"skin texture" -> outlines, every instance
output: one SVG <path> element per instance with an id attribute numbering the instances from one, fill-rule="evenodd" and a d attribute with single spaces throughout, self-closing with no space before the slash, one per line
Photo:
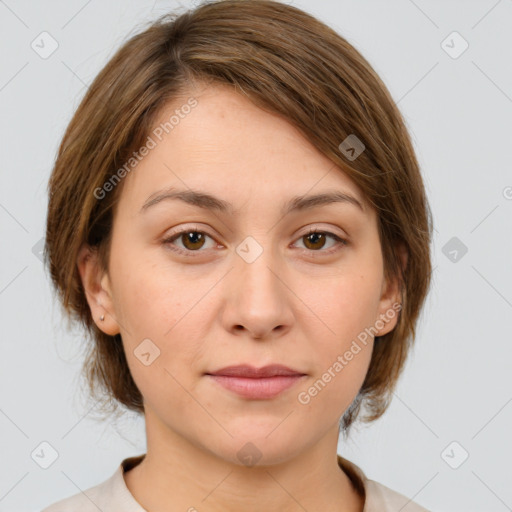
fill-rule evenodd
<path id="1" fill-rule="evenodd" d="M 215 511 L 316 510 L 362 511 L 364 504 L 337 463 L 338 421 L 360 390 L 371 359 L 373 338 L 305 405 L 296 398 L 318 380 L 365 328 L 369 328 L 400 299 L 395 281 L 386 284 L 375 210 L 370 209 L 355 184 L 284 119 L 260 110 L 241 95 L 222 85 L 190 90 L 199 103 L 127 176 L 115 214 L 108 274 L 100 271 L 95 253 L 83 246 L 77 262 L 93 316 L 99 328 L 110 335 L 121 334 L 131 373 L 144 398 L 147 442 L 146 460 L 124 475 L 127 486 L 138 502 L 148 511 L 183 510 Z M 277 362 L 306 373 L 302 380 L 273 399 L 257 400 L 243 398 L 221 387 L 204 373 L 242 362 L 258 367 Z M 150 195 L 169 186 L 205 191 L 233 204 L 233 214 L 210 211 L 176 200 L 164 200 L 140 213 L 141 207 Z M 348 203 L 334 203 L 282 216 L 280 209 L 292 196 L 334 191 L 349 193 L 363 203 L 364 211 Z M 256 260 L 248 264 L 235 250 L 250 235 L 263 250 Z M 150 339 L 161 354 L 148 366 L 133 353 L 144 339 Z M 245 466 L 237 454 L 250 441 L 261 455 L 255 466 Z M 182 228 L 207 234 L 203 242 L 180 236 L 171 244 L 162 241 Z M 331 237 L 307 241 L 309 228 L 333 233 L 348 241 L 344 246 Z M 175 109 L 186 103 L 187 95 L 166 106 L 158 122 L 168 120 Z M 396 327 L 396 315 L 378 333 L 382 335 Z M 177 254 L 170 247 L 180 248 L 192 256 Z"/>

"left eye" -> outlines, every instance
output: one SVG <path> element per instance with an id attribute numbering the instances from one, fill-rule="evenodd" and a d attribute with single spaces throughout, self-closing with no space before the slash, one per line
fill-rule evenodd
<path id="1" fill-rule="evenodd" d="M 335 241 L 334 248 L 337 245 L 346 245 L 347 241 L 333 233 L 315 230 L 313 230 L 308 233 L 300 237 L 299 240 L 304 240 L 305 242 L 306 248 L 315 252 L 319 252 L 318 249 L 324 248 L 327 238 L 331 238 Z M 329 249 L 321 252 L 332 253 L 333 244 Z"/>

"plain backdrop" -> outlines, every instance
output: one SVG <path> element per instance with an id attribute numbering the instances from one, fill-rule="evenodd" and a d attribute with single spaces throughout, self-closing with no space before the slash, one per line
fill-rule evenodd
<path id="1" fill-rule="evenodd" d="M 418 154 L 434 218 L 433 283 L 418 329 L 417 341 L 386 416 L 370 426 L 356 428 L 347 444 L 340 443 L 339 453 L 358 464 L 372 478 L 410 497 L 432 511 L 497 512 L 512 510 L 512 441 L 511 329 L 512 309 L 512 179 L 510 152 L 512 145 L 512 1 L 340 0 L 293 0 L 293 4 L 321 18 L 353 44 L 379 73 L 404 115 Z M 26 1 L 0 0 L 0 139 L 2 144 L 0 202 L 1 250 L 0 307 L 1 319 L 0 388 L 0 511 L 30 512 L 103 481 L 114 472 L 123 458 L 145 452 L 143 421 L 128 413 L 121 421 L 98 423 L 81 398 L 78 376 L 81 365 L 81 331 L 67 328 L 39 258 L 47 208 L 46 186 L 62 134 L 88 85 L 118 47 L 145 23 L 178 6 L 178 2 L 112 0 Z M 45 36 L 49 52 L 54 39 L 59 46 L 48 57 L 33 48 Z M 45 470 L 36 456 L 42 452 L 57 459 Z M 197 2 L 180 2 L 186 9 Z"/>

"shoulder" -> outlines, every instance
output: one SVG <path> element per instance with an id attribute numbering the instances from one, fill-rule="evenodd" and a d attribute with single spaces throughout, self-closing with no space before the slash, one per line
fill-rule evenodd
<path id="1" fill-rule="evenodd" d="M 41 512 L 98 512 L 99 509 L 103 512 L 117 512 L 117 510 L 123 510 L 123 512 L 144 512 L 140 506 L 129 492 L 125 484 L 123 476 L 123 472 L 134 466 L 141 461 L 144 455 L 124 459 L 113 474 L 107 479 L 99 484 L 54 503 L 43 509 Z"/>
<path id="2" fill-rule="evenodd" d="M 374 480 L 365 479 L 366 500 L 364 512 L 394 511 L 409 512 L 431 512 L 404 495 Z"/>
<path id="3" fill-rule="evenodd" d="M 369 479 L 360 467 L 354 463 L 338 455 L 338 465 L 345 471 L 352 481 L 357 491 L 365 495 L 365 503 L 363 512 L 431 512 L 404 495 L 376 481 Z"/>
<path id="4" fill-rule="evenodd" d="M 115 475 L 101 483 L 52 504 L 42 510 L 41 512 L 98 512 L 98 509 L 107 511 L 108 509 L 104 508 L 109 503 L 106 503 L 112 486 L 112 481 Z"/>
<path id="5" fill-rule="evenodd" d="M 98 485 L 92 487 L 56 502 L 43 509 L 42 512 L 68 512 L 72 510 L 74 512 L 97 512 L 101 505 L 107 492 L 106 489 L 108 486 L 108 480 Z"/>

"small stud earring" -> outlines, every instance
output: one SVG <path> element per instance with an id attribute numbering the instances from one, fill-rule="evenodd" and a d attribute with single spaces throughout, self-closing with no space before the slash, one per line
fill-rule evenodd
<path id="1" fill-rule="evenodd" d="M 104 315 L 101 315 L 100 318 L 101 321 L 104 321 Z"/>

